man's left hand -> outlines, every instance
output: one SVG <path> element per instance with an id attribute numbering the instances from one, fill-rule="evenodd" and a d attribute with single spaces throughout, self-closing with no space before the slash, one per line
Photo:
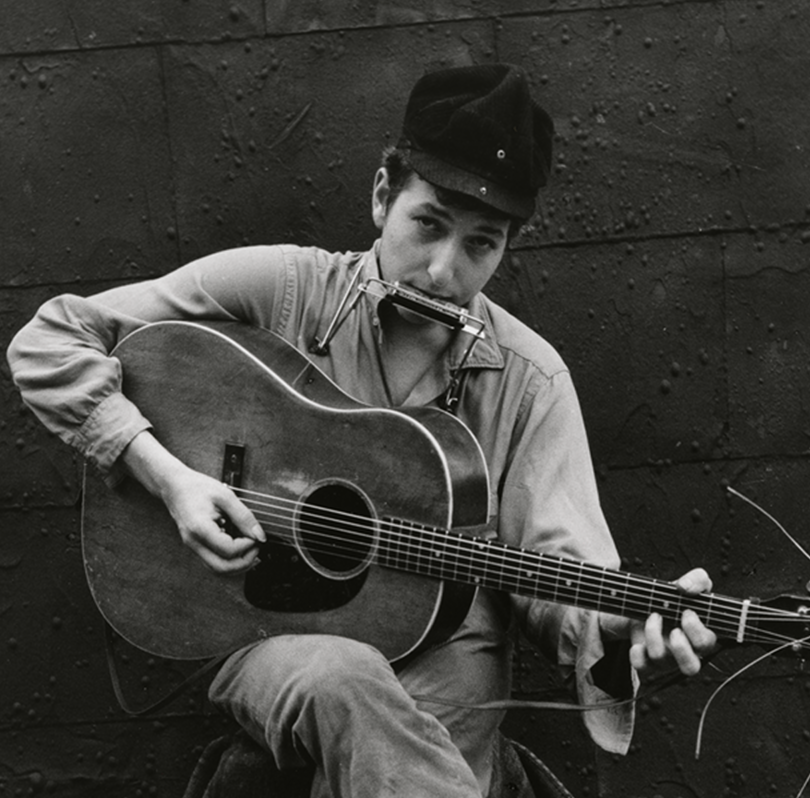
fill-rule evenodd
<path id="1" fill-rule="evenodd" d="M 701 670 L 701 657 L 711 653 L 717 645 L 717 638 L 714 632 L 707 628 L 693 610 L 686 609 L 680 620 L 680 625 L 665 633 L 662 615 L 653 613 L 643 622 L 602 613 L 599 618 L 603 633 L 607 639 L 625 638 L 630 640 L 630 662 L 636 670 L 645 672 L 674 664 L 686 675 L 694 675 Z M 686 594 L 695 595 L 710 591 L 713 583 L 704 569 L 698 568 L 688 572 L 675 582 L 679 589 Z"/>

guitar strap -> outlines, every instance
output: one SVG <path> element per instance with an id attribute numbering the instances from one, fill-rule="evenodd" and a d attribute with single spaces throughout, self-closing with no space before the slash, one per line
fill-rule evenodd
<path id="1" fill-rule="evenodd" d="M 534 700 L 523 697 L 515 697 L 504 700 L 476 703 L 454 701 L 427 694 L 413 695 L 414 700 L 477 710 L 501 710 L 518 709 L 578 711 L 582 712 L 615 708 L 636 703 L 662 690 L 685 681 L 687 677 L 676 668 L 675 670 L 648 678 L 644 695 L 638 695 L 608 703 L 582 704 L 577 702 L 556 700 Z M 144 716 L 155 712 L 173 701 L 195 682 L 221 665 L 231 655 L 230 651 L 206 662 L 165 695 L 151 704 L 137 709 L 130 706 L 124 695 L 114 657 L 114 630 L 105 620 L 105 650 L 113 689 L 119 705 L 124 712 L 133 717 Z M 712 664 L 711 661 L 723 647 L 704 658 L 704 664 Z M 553 694 L 558 691 L 549 690 L 546 694 Z"/>
<path id="2" fill-rule="evenodd" d="M 151 704 L 137 709 L 130 706 L 123 692 L 114 655 L 114 632 L 111 626 L 105 621 L 105 652 L 113 690 L 119 705 L 124 712 L 131 716 L 143 716 L 153 713 L 167 705 L 177 698 L 192 684 L 222 664 L 232 652 L 228 652 L 212 659 L 205 663 L 164 696 Z"/>
<path id="3" fill-rule="evenodd" d="M 540 694 L 547 695 L 560 700 L 541 699 L 516 696 L 508 699 L 477 703 L 451 700 L 428 694 L 419 694 L 411 696 L 416 700 L 424 702 L 477 710 L 504 710 L 523 709 L 585 712 L 617 708 L 637 703 L 669 687 L 685 682 L 688 677 L 677 669 L 648 678 L 645 683 L 645 688 L 642 694 L 603 703 L 595 703 L 585 704 L 560 698 L 561 695 L 567 695 L 567 691 L 551 689 Z M 714 654 L 704 658 L 704 663 L 709 661 Z"/>
<path id="4" fill-rule="evenodd" d="M 467 373 L 462 371 L 463 366 L 467 358 L 471 351 L 471 346 L 466 350 L 462 359 L 458 366 L 451 371 L 449 385 L 439 401 L 439 406 L 444 410 L 453 415 L 457 415 L 458 406 L 464 383 L 464 378 Z"/>

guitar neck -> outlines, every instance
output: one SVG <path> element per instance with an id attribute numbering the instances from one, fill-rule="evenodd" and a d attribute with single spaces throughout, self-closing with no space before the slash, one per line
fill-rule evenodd
<path id="1" fill-rule="evenodd" d="M 437 530 L 398 520 L 386 519 L 381 537 L 378 558 L 380 565 L 449 581 L 456 581 L 520 595 L 641 620 L 656 612 L 669 622 L 677 623 L 685 609 L 692 609 L 722 638 L 739 642 L 769 642 L 757 637 L 756 603 L 709 593 L 685 595 L 671 582 L 610 569 L 593 564 L 512 547 L 499 541 L 470 537 L 456 533 Z"/>

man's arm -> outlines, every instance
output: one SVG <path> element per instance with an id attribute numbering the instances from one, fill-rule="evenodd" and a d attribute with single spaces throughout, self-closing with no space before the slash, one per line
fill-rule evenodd
<path id="1" fill-rule="evenodd" d="M 150 423 L 121 392 L 121 367 L 111 353 L 119 341 L 145 324 L 160 320 L 196 318 L 238 320 L 266 327 L 283 296 L 284 262 L 278 247 L 252 247 L 208 256 L 155 280 L 120 287 L 86 298 L 67 295 L 55 298 L 41 307 L 35 317 L 16 335 L 7 353 L 12 373 L 25 401 L 47 427 L 97 465 L 109 481 L 126 470 L 163 500 L 177 523 L 184 542 L 217 572 L 242 571 L 255 560 L 258 541 L 264 536 L 254 517 L 226 486 L 181 464 L 148 431 Z M 243 537 L 233 538 L 216 524 L 226 515 Z"/>
<path id="2" fill-rule="evenodd" d="M 121 392 L 121 367 L 111 353 L 123 338 L 146 324 L 157 321 L 198 319 L 239 321 L 272 329 L 273 320 L 283 302 L 285 273 L 284 256 L 278 247 L 256 247 L 211 254 L 154 280 L 118 287 L 90 297 L 63 295 L 46 302 L 31 321 L 16 334 L 8 350 L 8 361 L 16 384 L 24 400 L 45 426 L 99 467 L 104 474 L 113 469 L 124 448 L 149 423 Z"/>

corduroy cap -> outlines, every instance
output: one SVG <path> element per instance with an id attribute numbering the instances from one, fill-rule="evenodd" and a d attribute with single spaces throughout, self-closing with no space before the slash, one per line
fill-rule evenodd
<path id="1" fill-rule="evenodd" d="M 546 184 L 550 172 L 554 129 L 552 118 L 531 98 L 525 74 L 517 67 L 505 63 L 453 68 L 427 74 L 416 82 L 406 107 L 399 147 L 407 150 L 410 162 L 420 177 L 436 185 L 472 196 L 511 216 L 527 219 L 534 213 L 537 190 Z"/>

